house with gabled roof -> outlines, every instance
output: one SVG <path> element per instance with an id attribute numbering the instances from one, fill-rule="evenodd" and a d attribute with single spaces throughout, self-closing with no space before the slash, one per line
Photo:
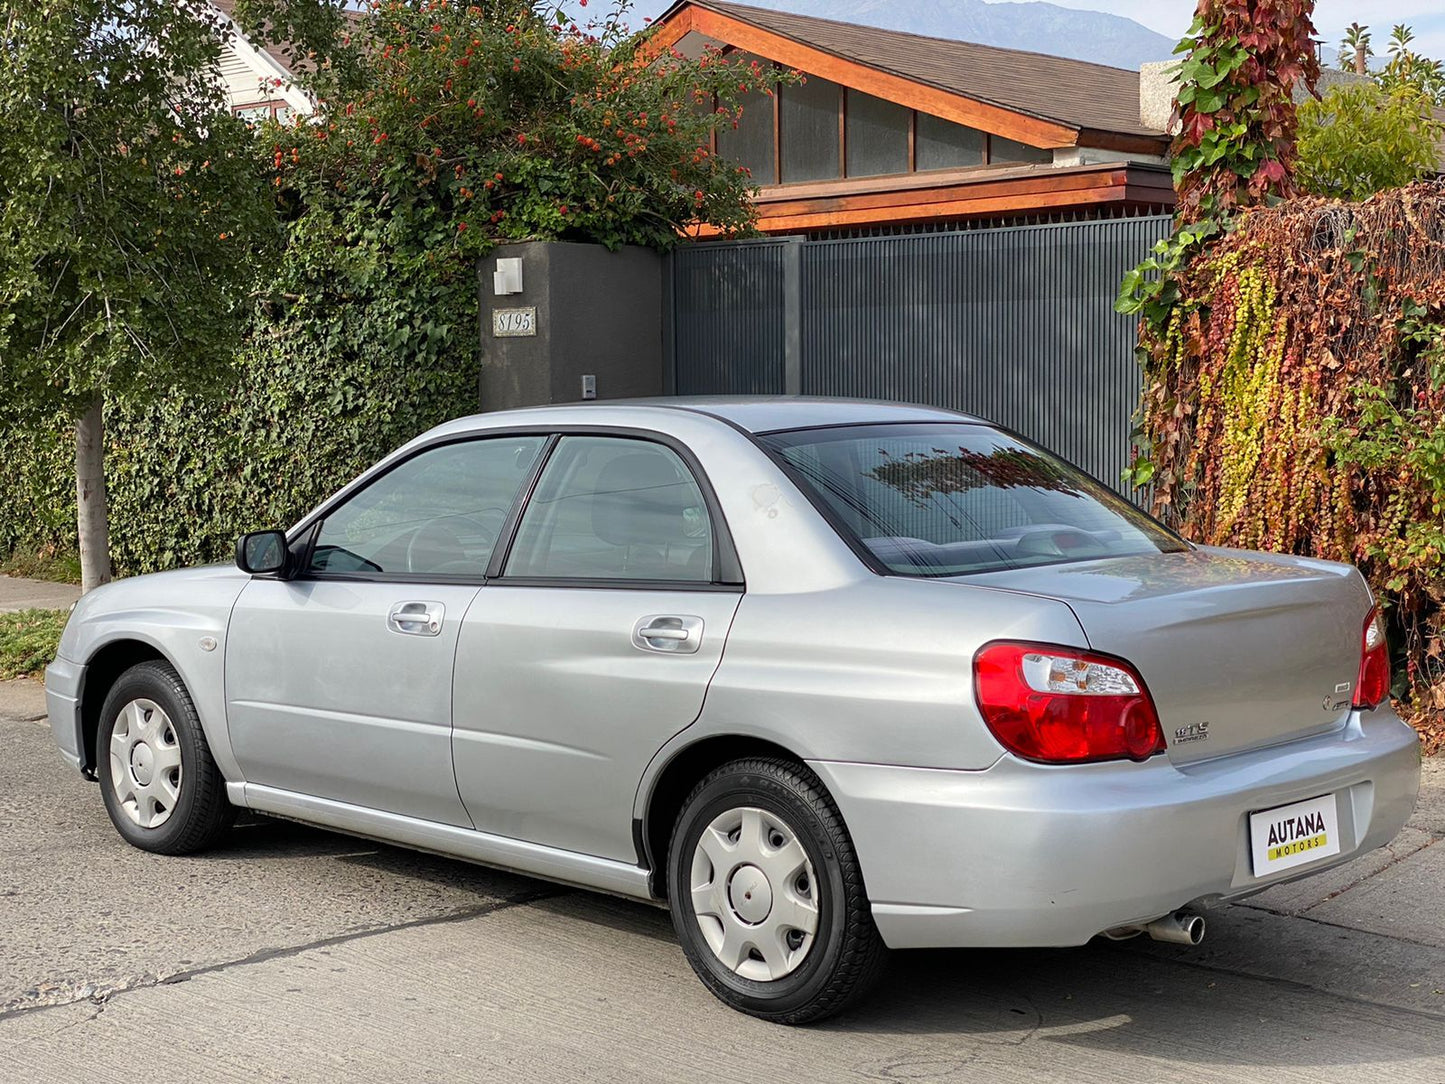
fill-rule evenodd
<path id="1" fill-rule="evenodd" d="M 758 186 L 759 229 L 774 234 L 962 223 L 972 220 L 1058 215 L 1095 217 L 1158 213 L 1173 208 L 1167 132 L 1140 120 L 1140 73 L 1083 61 L 867 27 L 718 0 L 679 0 L 656 21 L 650 49 L 694 56 L 711 47 L 801 72 L 806 79 L 745 101 L 737 125 L 717 134 L 715 152 L 747 167 Z"/>
<path id="2" fill-rule="evenodd" d="M 241 32 L 232 19 L 236 0 L 211 0 L 211 4 L 221 15 L 224 25 L 231 31 L 223 48 L 219 73 L 225 87 L 233 112 L 248 119 L 259 120 L 270 118 L 284 120 L 293 115 L 308 115 L 315 109 L 311 99 L 296 84 L 293 61 L 283 46 L 253 41 Z"/>

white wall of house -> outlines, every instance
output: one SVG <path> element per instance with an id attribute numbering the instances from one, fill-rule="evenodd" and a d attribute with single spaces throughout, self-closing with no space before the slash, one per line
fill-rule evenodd
<path id="1" fill-rule="evenodd" d="M 233 110 L 244 113 L 250 111 L 274 113 L 281 110 L 282 120 L 288 115 L 308 115 L 315 109 L 309 97 L 296 86 L 286 68 L 274 56 L 254 46 L 231 25 L 232 33 L 223 49 L 218 75 L 224 85 Z"/>

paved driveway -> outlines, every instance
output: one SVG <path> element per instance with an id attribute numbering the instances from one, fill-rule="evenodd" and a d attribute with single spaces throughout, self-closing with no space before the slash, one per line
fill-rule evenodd
<path id="1" fill-rule="evenodd" d="M 1445 1081 L 1445 843 L 1445 765 L 1428 763 L 1426 801 L 1392 854 L 1210 915 L 1210 937 L 1200 950 L 1141 943 L 1031 952 L 898 953 L 883 987 L 860 1012 L 809 1030 L 775 1028 L 724 1010 L 694 981 L 662 911 L 275 821 L 241 826 L 224 848 L 202 858 L 164 859 L 130 849 L 110 829 L 95 788 L 70 774 L 51 747 L 34 683 L 0 683 L 0 730 L 8 785 L 0 791 L 0 1081 L 528 1081 L 1161 1081 Z"/>
<path id="2" fill-rule="evenodd" d="M 35 608 L 50 609 L 68 609 L 80 598 L 80 588 L 73 585 L 26 579 L 0 575 L 0 613 L 17 611 Z"/>

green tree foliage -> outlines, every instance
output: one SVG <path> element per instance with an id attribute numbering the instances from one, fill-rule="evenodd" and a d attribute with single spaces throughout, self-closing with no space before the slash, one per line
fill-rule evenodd
<path id="1" fill-rule="evenodd" d="M 1367 68 L 1369 58 L 1374 55 L 1371 40 L 1371 35 L 1368 27 L 1353 21 L 1346 30 L 1340 44 L 1339 67 L 1344 70 L 1353 71 L 1363 74 Z"/>
<path id="2" fill-rule="evenodd" d="M 1390 59 L 1382 70 L 1376 74 L 1376 80 L 1386 92 L 1408 88 L 1426 96 L 1435 106 L 1445 106 L 1445 63 L 1423 56 L 1410 48 L 1414 38 L 1412 28 L 1400 23 L 1393 28 L 1388 50 Z"/>
<path id="3" fill-rule="evenodd" d="M 1402 85 L 1385 92 L 1370 82 L 1333 87 L 1322 100 L 1308 100 L 1300 106 L 1297 177 L 1301 189 L 1312 194 L 1355 200 L 1426 177 L 1437 169 L 1438 142 L 1445 133 L 1445 127 L 1433 118 L 1430 99 L 1412 86 Z"/>
<path id="4" fill-rule="evenodd" d="M 244 27 L 287 39 L 319 108 L 314 117 L 247 133 L 227 116 L 217 119 L 239 158 L 230 180 L 234 199 L 254 200 L 278 222 L 281 244 L 273 255 L 242 258 L 224 295 L 196 288 L 175 311 L 188 319 L 185 335 L 207 337 L 195 369 L 219 378 L 193 387 L 187 366 L 89 386 L 109 393 L 107 455 L 117 568 L 134 573 L 224 557 L 239 530 L 287 524 L 392 447 L 447 417 L 474 409 L 478 362 L 476 261 L 501 241 L 536 238 L 669 247 L 696 221 L 744 232 L 751 225 L 750 177 L 710 154 L 711 131 L 737 121 L 736 99 L 778 76 L 710 53 L 692 60 L 664 53 L 625 33 L 615 14 L 579 27 L 553 7 L 506 0 L 470 5 L 430 0 L 374 4 L 359 12 L 335 0 L 242 0 L 235 16 Z M 76 506 L 62 479 L 65 454 L 51 423 L 20 426 L 0 415 L 8 462 L 0 477 L 0 549 L 66 550 L 65 518 Z M 232 227 L 206 227 L 195 244 L 231 245 Z M 38 65 L 59 44 L 34 45 Z"/>
<path id="5" fill-rule="evenodd" d="M 174 386 L 201 382 L 225 370 L 243 326 L 257 252 L 271 240 L 271 217 L 246 126 L 231 116 L 218 84 L 209 76 L 219 56 L 223 34 L 214 10 L 200 0 L 58 0 L 48 3 L 6 1 L 0 7 L 0 252 L 0 398 L 11 417 L 59 417 L 79 422 L 79 447 L 99 448 L 100 398 L 151 398 Z M 108 577 L 103 513 L 81 537 L 87 587 Z M 81 476 L 82 516 L 89 500 L 104 510 L 103 483 Z"/>
<path id="6" fill-rule="evenodd" d="M 503 0 L 483 4 L 374 2 L 348 39 L 361 44 L 350 79 L 319 83 L 323 109 L 314 121 L 266 131 L 274 182 L 292 215 L 291 246 L 319 252 L 341 240 L 352 250 L 342 271 L 365 275 L 382 248 L 408 269 L 467 268 L 499 241 L 559 239 L 668 248 L 699 220 L 730 231 L 751 227 L 750 179 L 709 151 L 713 128 L 737 122 L 731 103 L 774 76 L 755 65 L 730 64 L 713 52 L 691 61 L 674 54 L 655 57 L 643 37 L 629 36 L 616 11 L 599 22 L 579 27 L 558 6 Z"/>
<path id="7" fill-rule="evenodd" d="M 0 9 L 5 44 L 0 49 L 0 237 L 0 360 L 7 392 L 22 392 L 41 409 L 59 406 L 79 414 L 98 394 L 137 395 L 225 366 L 249 308 L 245 297 L 255 266 L 254 244 L 270 241 L 270 220 L 248 129 L 231 112 L 208 70 L 219 58 L 222 34 L 208 5 L 188 0 L 68 0 L 62 3 L 5 3 Z"/>

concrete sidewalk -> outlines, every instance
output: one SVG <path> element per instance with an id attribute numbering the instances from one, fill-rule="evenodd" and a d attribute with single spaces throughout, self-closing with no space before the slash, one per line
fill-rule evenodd
<path id="1" fill-rule="evenodd" d="M 32 609 L 67 609 L 79 599 L 82 590 L 75 585 L 0 575 L 0 613 Z"/>

